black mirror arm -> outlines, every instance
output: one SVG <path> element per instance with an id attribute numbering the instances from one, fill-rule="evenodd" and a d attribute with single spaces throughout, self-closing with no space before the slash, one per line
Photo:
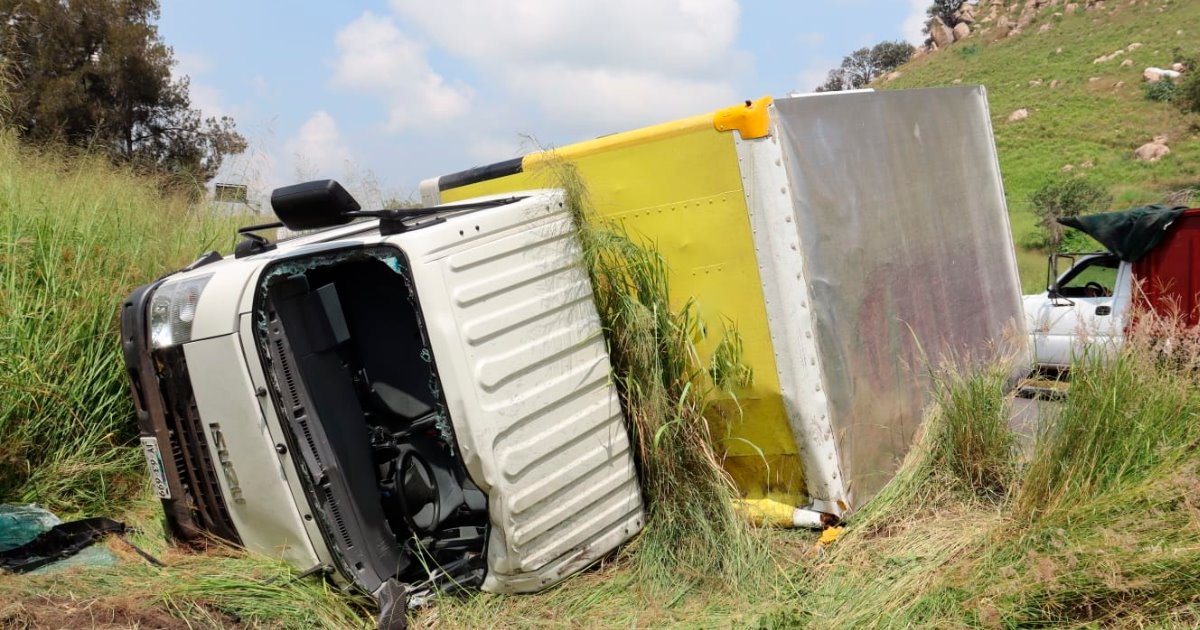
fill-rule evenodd
<path id="1" fill-rule="evenodd" d="M 1048 291 L 1048 296 L 1054 306 L 1074 306 L 1075 302 L 1066 297 L 1061 294 L 1056 283 L 1051 285 Z M 1063 303 L 1059 303 L 1061 299 Z"/>

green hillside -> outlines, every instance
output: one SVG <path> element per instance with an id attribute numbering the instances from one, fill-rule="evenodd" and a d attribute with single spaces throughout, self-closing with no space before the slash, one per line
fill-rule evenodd
<path id="1" fill-rule="evenodd" d="M 1184 116 L 1174 105 L 1146 100 L 1141 72 L 1148 67 L 1170 67 L 1177 47 L 1190 55 L 1200 50 L 1200 2 L 1162 0 L 1155 2 L 1108 2 L 1094 8 L 1064 15 L 1062 2 L 1044 8 L 1022 34 L 1002 38 L 994 25 L 944 49 L 919 57 L 900 69 L 900 76 L 892 81 L 879 81 L 877 89 L 895 89 L 979 83 L 987 88 L 1025 291 L 1044 289 L 1045 257 L 1029 247 L 1035 236 L 1035 219 L 1028 206 L 1029 194 L 1071 164 L 1073 175 L 1087 177 L 1107 186 L 1114 195 L 1113 209 L 1163 201 L 1168 192 L 1200 187 L 1200 142 L 1193 124 L 1198 120 Z M 1171 154 L 1157 163 L 1138 162 L 1134 157 L 1135 149 L 1158 135 L 1168 135 Z M 1008 123 L 1009 114 L 1022 107 L 1030 110 L 1028 119 Z M 1121 49 L 1127 52 L 1099 65 L 1093 60 Z"/>

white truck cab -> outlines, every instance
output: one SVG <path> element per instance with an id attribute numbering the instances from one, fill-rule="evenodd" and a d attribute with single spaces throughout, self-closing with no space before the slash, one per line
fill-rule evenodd
<path id="1" fill-rule="evenodd" d="M 1137 312 L 1149 312 L 1171 319 L 1184 328 L 1194 329 L 1200 322 L 1200 210 L 1181 207 L 1152 206 L 1124 211 L 1074 217 L 1059 221 L 1065 225 L 1086 232 L 1109 250 L 1101 253 L 1049 255 L 1047 292 L 1023 297 L 1032 353 L 1037 366 L 1051 371 L 1068 369 L 1072 362 L 1091 352 L 1106 356 L 1122 344 Z"/>
<path id="2" fill-rule="evenodd" d="M 1131 266 L 1110 253 L 1088 253 L 1084 254 L 1051 254 L 1048 275 L 1050 280 L 1046 293 L 1024 296 L 1023 300 L 1033 354 L 1038 365 L 1050 368 L 1067 368 L 1082 349 L 1088 347 L 1100 350 L 1115 348 L 1121 341 L 1131 302 Z M 1066 272 L 1059 273 L 1065 261 Z"/>
<path id="3" fill-rule="evenodd" d="M 276 190 L 271 201 L 284 226 L 299 230 L 342 224 L 364 215 L 376 218 L 274 244 L 250 237 L 233 257 L 205 256 L 187 268 L 135 291 L 123 305 L 122 338 L 146 459 L 173 534 L 184 541 L 212 535 L 374 593 L 390 623 L 402 623 L 404 598 L 413 591 L 455 585 L 505 593 L 540 591 L 593 562 L 639 531 L 644 521 L 642 497 L 588 276 L 582 266 L 573 221 L 558 190 L 529 191 L 410 211 L 364 212 L 336 182 L 325 180 Z"/>

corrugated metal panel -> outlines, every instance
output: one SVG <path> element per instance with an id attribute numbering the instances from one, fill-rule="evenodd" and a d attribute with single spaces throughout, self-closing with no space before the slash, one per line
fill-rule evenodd
<path id="1" fill-rule="evenodd" d="M 581 266 L 579 246 L 565 212 L 553 221 L 448 255 L 442 267 L 456 325 L 463 338 L 468 371 L 476 383 L 479 414 L 470 424 L 475 447 L 486 450 L 489 444 L 477 442 L 480 435 L 490 438 L 490 452 L 477 455 L 488 460 L 490 509 L 493 526 L 489 572 L 510 576 L 535 573 L 538 588 L 578 568 L 571 560 L 592 561 L 641 527 L 642 505 L 628 437 L 617 395 L 609 378 L 610 368 L 589 280 Z M 500 581 L 489 575 L 489 585 L 500 590 L 529 590 L 517 580 Z"/>

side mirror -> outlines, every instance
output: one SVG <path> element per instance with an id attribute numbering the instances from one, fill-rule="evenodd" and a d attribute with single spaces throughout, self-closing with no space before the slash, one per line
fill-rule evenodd
<path id="1" fill-rule="evenodd" d="M 1060 258 L 1065 259 L 1069 262 L 1068 269 L 1073 268 L 1075 261 L 1075 257 L 1070 255 L 1065 255 L 1057 253 L 1051 253 L 1049 256 L 1047 274 L 1048 296 L 1054 306 L 1062 306 L 1073 305 L 1074 302 L 1062 296 L 1058 280 L 1061 275 L 1059 272 L 1059 262 Z"/>
<path id="2" fill-rule="evenodd" d="M 273 211 L 286 228 L 293 230 L 309 230 L 335 226 L 347 223 L 355 217 L 352 213 L 359 211 L 362 206 L 335 180 L 327 179 L 313 181 L 277 188 L 272 192 L 270 201 Z"/>

